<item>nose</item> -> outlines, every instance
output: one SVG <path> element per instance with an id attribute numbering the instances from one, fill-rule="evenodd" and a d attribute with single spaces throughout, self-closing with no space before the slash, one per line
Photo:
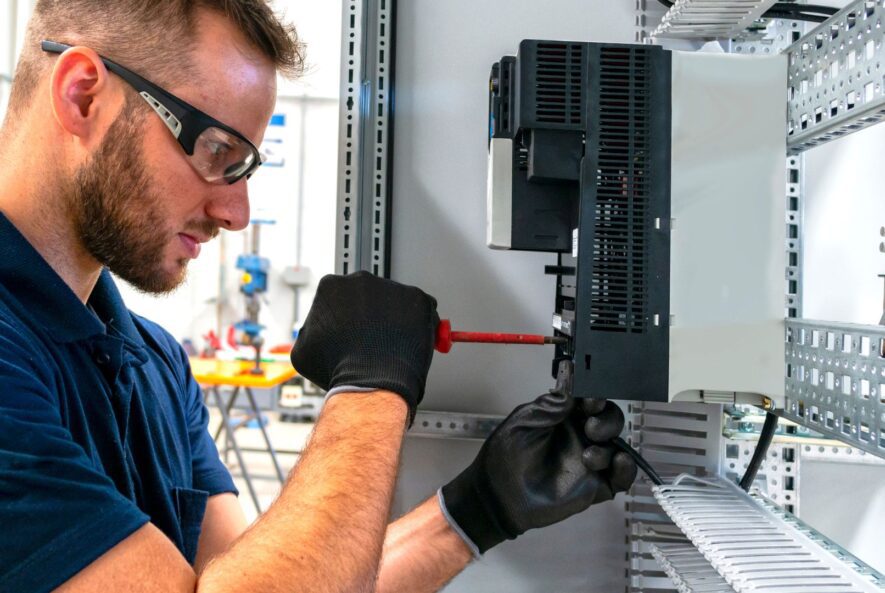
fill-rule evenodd
<path id="1" fill-rule="evenodd" d="M 247 227 L 250 219 L 250 209 L 248 191 L 245 178 L 231 185 L 218 187 L 218 191 L 206 205 L 206 215 L 217 223 L 219 227 L 231 231 L 238 231 Z"/>

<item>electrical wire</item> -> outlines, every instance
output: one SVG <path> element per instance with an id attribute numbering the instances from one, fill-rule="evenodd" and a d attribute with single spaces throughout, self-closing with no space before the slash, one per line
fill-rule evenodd
<path id="1" fill-rule="evenodd" d="M 821 23 L 826 21 L 828 17 L 821 15 L 806 14 L 797 12 L 787 12 L 769 11 L 762 16 L 765 18 L 778 18 L 788 20 L 804 21 L 808 22 Z"/>
<path id="2" fill-rule="evenodd" d="M 655 485 L 663 485 L 663 481 L 653 468 L 635 449 L 619 437 L 612 441 L 614 447 L 630 456 L 636 464 L 648 477 Z"/>
<path id="3" fill-rule="evenodd" d="M 784 11 L 794 11 L 806 13 L 816 13 L 830 16 L 837 13 L 839 9 L 834 7 L 810 4 L 800 4 L 788 2 L 778 2 L 769 10 Z"/>
<path id="4" fill-rule="evenodd" d="M 748 491 L 752 485 L 755 479 L 759 469 L 767 454 L 768 449 L 771 443 L 777 428 L 778 418 L 775 414 L 768 412 L 766 416 L 760 436 L 752 457 L 739 484 L 743 490 Z"/>

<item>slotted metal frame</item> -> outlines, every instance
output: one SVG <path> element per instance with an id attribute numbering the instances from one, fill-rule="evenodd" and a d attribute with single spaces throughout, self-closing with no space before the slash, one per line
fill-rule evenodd
<path id="1" fill-rule="evenodd" d="M 850 4 L 790 47 L 786 52 L 789 58 L 788 149 L 794 154 L 885 120 L 885 50 L 883 46 L 885 13 L 885 0 L 859 0 Z"/>
<path id="2" fill-rule="evenodd" d="M 395 76 L 395 0 L 345 0 L 343 7 L 343 38 L 338 178 L 339 182 L 338 193 L 336 251 L 336 273 L 345 274 L 366 269 L 379 276 L 389 277 L 390 240 L 390 205 L 392 194 L 393 93 Z"/>
<path id="3" fill-rule="evenodd" d="M 807 320 L 790 320 L 787 325 L 786 352 L 786 401 L 782 416 L 875 455 L 885 458 L 885 326 L 866 326 L 815 322 Z"/>

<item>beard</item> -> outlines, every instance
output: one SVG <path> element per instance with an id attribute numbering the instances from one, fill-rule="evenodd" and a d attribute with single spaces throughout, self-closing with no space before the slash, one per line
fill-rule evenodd
<path id="1" fill-rule="evenodd" d="M 163 199 L 152 188 L 152 182 L 146 167 L 142 140 L 145 111 L 137 112 L 142 98 L 130 96 L 117 119 L 112 123 L 96 153 L 76 173 L 65 192 L 77 235 L 87 252 L 110 271 L 143 292 L 157 295 L 170 293 L 182 284 L 186 277 L 188 259 L 178 259 L 171 271 L 164 266 L 166 246 L 177 238 L 178 230 L 170 229 L 164 217 Z M 209 220 L 188 223 L 186 227 L 204 236 L 215 237 L 219 228 Z"/>

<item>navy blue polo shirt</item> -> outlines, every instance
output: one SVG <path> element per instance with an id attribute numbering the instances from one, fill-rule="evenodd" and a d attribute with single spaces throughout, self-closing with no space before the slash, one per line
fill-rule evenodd
<path id="1" fill-rule="evenodd" d="M 165 533 L 191 564 L 194 559 L 207 497 L 236 490 L 207 430 L 208 414 L 184 352 L 169 334 L 156 325 L 128 311 L 108 271 L 103 272 L 86 307 L 4 215 L 0 214 L 0 591 L 51 591 L 149 521 Z"/>

